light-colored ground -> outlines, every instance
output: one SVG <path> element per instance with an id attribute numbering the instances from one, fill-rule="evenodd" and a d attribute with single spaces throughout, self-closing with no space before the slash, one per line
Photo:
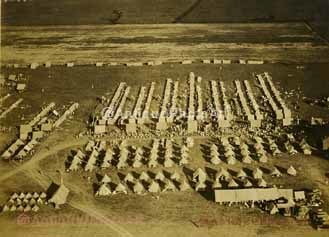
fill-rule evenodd
<path id="1" fill-rule="evenodd" d="M 296 62 L 328 62 L 329 46 L 313 33 L 302 23 L 282 23 L 276 24 L 264 23 L 250 24 L 244 23 L 242 24 L 218 24 L 136 25 L 68 26 L 22 27 L 3 27 L 2 32 L 2 43 L 1 52 L 3 65 L 12 63 L 29 64 L 36 62 L 42 64 L 48 61 L 58 64 L 64 64 L 68 62 L 74 62 L 82 64 L 91 64 L 101 61 L 106 63 L 113 62 L 123 63 L 128 62 L 144 62 L 156 60 L 165 61 L 180 61 L 184 59 L 197 60 L 218 58 L 223 59 L 262 59 L 271 61 Z"/>

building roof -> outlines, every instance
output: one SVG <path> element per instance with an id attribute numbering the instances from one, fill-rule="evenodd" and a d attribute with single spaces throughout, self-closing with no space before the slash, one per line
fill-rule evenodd
<path id="1" fill-rule="evenodd" d="M 292 189 L 288 189 L 266 188 L 250 188 L 248 189 L 224 189 L 214 190 L 215 194 L 215 202 L 221 202 L 219 203 L 226 202 L 233 202 L 262 201 L 269 201 L 276 200 L 282 197 L 282 198 L 286 198 L 288 201 L 292 195 L 293 191 Z"/>

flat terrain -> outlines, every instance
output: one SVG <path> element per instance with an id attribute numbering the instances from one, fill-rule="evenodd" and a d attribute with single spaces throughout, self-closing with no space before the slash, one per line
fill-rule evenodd
<path id="1" fill-rule="evenodd" d="M 2 15 L 1 19 L 2 23 L 10 25 L 62 25 L 109 24 L 117 17 L 111 13 L 115 10 L 121 11 L 123 16 L 116 22 L 120 24 L 157 23 L 171 23 L 175 22 L 196 23 L 231 22 L 262 21 L 292 21 L 305 19 L 320 22 L 328 21 L 328 1 L 324 0 L 287 0 L 265 1 L 250 0 L 246 1 L 240 0 L 159 0 L 97 0 L 93 1 L 85 0 L 62 0 L 52 1 L 36 0 L 18 3 L 13 0 L 8 0 L 8 2 L 2 4 Z"/>
<path id="2" fill-rule="evenodd" d="M 56 66 L 49 68 L 41 67 L 35 70 L 26 69 L 2 68 L 2 73 L 6 76 L 13 73 L 22 73 L 28 78 L 26 91 L 19 94 L 12 91 L 1 91 L 1 96 L 8 92 L 13 94 L 5 106 L 19 97 L 25 98 L 21 105 L 0 122 L 3 127 L 12 128 L 12 132 L 1 132 L 0 151 L 14 139 L 17 126 L 25 121 L 29 121 L 40 109 L 44 104 L 54 101 L 60 106 L 71 101 L 79 102 L 80 106 L 76 114 L 41 143 L 32 159 L 18 164 L 1 161 L 0 188 L 0 203 L 5 202 L 12 192 L 27 191 L 40 191 L 47 188 L 51 181 L 59 182 L 58 169 L 64 174 L 64 181 L 71 191 L 68 204 L 59 211 L 46 207 L 36 214 L 27 214 L 35 221 L 26 225 L 17 223 L 18 213 L 2 214 L 0 220 L 4 236 L 82 236 L 171 236 L 175 235 L 184 236 L 301 236 L 327 236 L 329 232 L 317 232 L 306 223 L 300 223 L 291 218 L 268 215 L 257 210 L 235 207 L 226 207 L 215 204 L 209 196 L 194 192 L 161 193 L 159 197 L 150 195 L 140 196 L 131 194 L 95 199 L 93 195 L 94 190 L 93 183 L 97 182 L 96 173 L 105 173 L 101 171 L 87 173 L 82 171 L 69 173 L 65 173 L 65 163 L 71 151 L 86 144 L 86 138 L 75 138 L 76 134 L 86 129 L 85 121 L 96 105 L 96 97 L 113 93 L 119 82 L 124 81 L 134 88 L 126 106 L 131 106 L 138 93 L 138 87 L 156 81 L 157 94 L 161 94 L 166 78 L 171 78 L 185 84 L 188 73 L 192 71 L 203 78 L 205 86 L 207 79 L 223 80 L 228 87 L 233 88 L 233 80 L 249 80 L 254 86 L 255 80 L 252 74 L 266 71 L 271 74 L 278 90 L 292 93 L 284 94 L 290 108 L 293 102 L 298 102 L 301 108 L 292 112 L 308 119 L 312 116 L 328 117 L 328 109 L 307 105 L 301 101 L 301 96 L 314 97 L 327 95 L 329 86 L 327 78 L 329 67 L 328 63 L 318 64 L 214 65 L 195 64 L 191 65 L 167 64 L 154 67 L 132 67 L 118 66 L 97 68 L 93 66 L 79 66 L 71 68 Z M 272 179 L 266 176 L 266 182 L 292 188 L 318 188 L 322 191 L 326 202 L 325 209 L 328 210 L 329 194 L 324 174 L 329 168 L 329 162 L 318 156 L 307 157 L 300 155 L 288 158 L 284 155 L 278 158 L 271 158 L 268 164 L 260 166 L 270 167 L 274 164 L 279 164 L 285 167 L 291 164 L 295 166 L 299 174 L 296 178 L 285 176 L 281 179 Z M 195 168 L 199 166 L 213 167 L 204 158 L 199 145 L 209 142 L 205 139 L 197 139 L 195 148 L 193 148 L 193 162 L 190 167 Z M 110 169 L 105 172 L 117 180 L 116 169 Z M 235 97 L 233 91 L 229 89 L 229 98 Z M 87 218 L 87 223 L 80 221 L 78 217 Z M 138 144 L 149 144 L 149 141 L 139 141 Z M 241 166 L 241 162 L 231 168 L 236 169 Z M 129 143 L 137 144 L 136 140 Z M 20 119 L 24 114 L 24 120 Z M 89 182 L 87 176 L 91 177 Z"/>
<path id="3" fill-rule="evenodd" d="M 240 24 L 191 24 L 135 25 L 77 26 L 62 26 L 26 27 L 2 27 L 2 46 L 1 50 L 2 58 L 1 65 L 15 63 L 28 65 L 34 62 L 42 64 L 49 61 L 55 64 L 64 64 L 68 62 L 74 62 L 80 64 L 92 64 L 100 61 L 105 63 L 114 62 L 124 63 L 129 62 L 144 62 L 158 60 L 166 62 L 171 61 L 179 61 L 186 59 L 199 61 L 203 59 L 261 59 L 271 61 L 294 62 L 329 62 L 329 45 L 303 23 L 270 23 Z"/>

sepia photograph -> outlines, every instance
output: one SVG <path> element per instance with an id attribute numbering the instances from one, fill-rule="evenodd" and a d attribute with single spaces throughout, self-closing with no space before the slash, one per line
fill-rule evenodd
<path id="1" fill-rule="evenodd" d="M 54 0 L 1 0 L 0 83 L 0 237 L 272 237 L 329 237 L 329 0 Z"/>

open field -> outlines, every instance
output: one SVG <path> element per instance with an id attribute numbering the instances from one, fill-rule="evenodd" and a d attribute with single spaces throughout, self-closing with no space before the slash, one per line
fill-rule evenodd
<path id="1" fill-rule="evenodd" d="M 16 63 L 26 65 L 36 62 L 42 64 L 49 61 L 55 64 L 64 64 L 68 62 L 74 62 L 80 64 L 90 64 L 98 62 L 117 62 L 121 63 L 130 62 L 145 62 L 155 60 L 159 60 L 164 62 L 179 61 L 186 59 L 199 61 L 203 59 L 259 59 L 271 61 L 292 62 L 329 62 L 329 45 L 307 28 L 304 23 L 267 23 L 243 24 L 194 24 L 160 25 L 144 25 L 70 26 L 27 27 L 3 27 L 2 32 L 2 46 L 1 50 L 2 58 L 2 65 Z"/>
<path id="2" fill-rule="evenodd" d="M 198 23 L 258 21 L 291 21 L 304 19 L 325 22 L 328 18 L 328 1 L 324 0 L 316 0 L 312 1 L 304 0 L 287 0 L 265 1 L 250 0 L 246 1 L 238 0 L 159 0 L 155 1 L 151 0 L 97 0 L 93 1 L 83 0 L 64 0 L 52 1 L 36 0 L 17 3 L 12 0 L 8 0 L 8 3 L 2 3 L 2 16 L 1 20 L 4 24 L 13 25 L 71 25 L 94 24 L 109 24 L 116 17 L 112 15 L 113 10 L 122 11 L 122 16 L 116 23 L 128 24 L 149 23 L 170 23 L 175 22 Z"/>
<path id="3" fill-rule="evenodd" d="M 306 223 L 300 223 L 291 218 L 279 216 L 271 216 L 254 209 L 221 206 L 214 203 L 209 196 L 194 192 L 161 193 L 159 198 L 148 194 L 144 196 L 132 195 L 119 195 L 95 199 L 93 195 L 93 184 L 96 180 L 95 173 L 104 173 L 104 171 L 88 173 L 82 171 L 69 173 L 65 172 L 65 162 L 71 150 L 82 147 L 87 139 L 75 138 L 78 133 L 86 129 L 85 121 L 93 110 L 98 96 L 112 95 L 119 82 L 124 81 L 135 88 L 126 106 L 131 106 L 138 93 L 136 87 L 156 81 L 157 94 L 162 94 L 166 77 L 178 80 L 184 85 L 188 73 L 192 71 L 206 80 L 223 80 L 228 87 L 233 87 L 233 80 L 248 80 L 254 83 L 253 73 L 269 72 L 280 91 L 293 92 L 292 96 L 284 95 L 290 108 L 293 102 L 298 102 L 301 108 L 296 113 L 308 120 L 311 116 L 328 117 L 328 109 L 307 105 L 301 101 L 301 95 L 312 97 L 327 95 L 329 86 L 327 78 L 329 71 L 328 63 L 322 64 L 309 64 L 225 65 L 209 65 L 199 64 L 187 65 L 167 64 L 155 67 L 130 67 L 118 66 L 97 68 L 93 66 L 78 66 L 71 68 L 56 66 L 49 68 L 41 67 L 35 70 L 28 69 L 2 68 L 5 77 L 12 73 L 23 73 L 28 79 L 26 91 L 19 94 L 9 91 L 2 91 L 1 96 L 8 92 L 14 94 L 8 104 L 19 97 L 25 98 L 21 107 L 0 121 L 2 126 L 12 128 L 11 133 L 1 132 L 0 151 L 13 140 L 17 126 L 25 121 L 29 121 L 40 109 L 43 105 L 52 101 L 59 105 L 72 101 L 78 102 L 80 106 L 76 114 L 44 140 L 32 159 L 22 164 L 18 163 L 1 161 L 0 188 L 0 201 L 4 202 L 11 193 L 17 191 L 39 191 L 47 188 L 51 181 L 59 182 L 58 170 L 62 171 L 65 184 L 71 189 L 68 205 L 57 211 L 47 207 L 36 214 L 28 214 L 39 220 L 46 220 L 38 224 L 16 224 L 17 214 L 5 214 L 0 216 L 0 223 L 4 236 L 53 236 L 148 236 L 152 235 L 163 236 L 261 236 L 327 236 L 329 232 L 317 232 Z M 291 188 L 318 188 L 322 191 L 326 204 L 324 209 L 328 210 L 329 193 L 323 175 L 329 168 L 329 162 L 317 156 L 305 156 L 299 155 L 293 158 L 285 156 L 270 159 L 269 163 L 263 166 L 278 164 L 286 166 L 293 164 L 300 174 L 295 178 L 286 176 L 282 179 L 267 179 L 268 183 L 282 185 Z M 208 142 L 198 138 L 192 152 L 194 161 L 190 167 L 209 166 L 200 150 L 200 144 Z M 91 223 L 71 223 L 71 218 L 90 216 Z M 110 168 L 109 175 L 116 177 L 116 170 Z M 67 218 L 64 224 L 58 222 L 61 218 Z M 234 93 L 229 89 L 228 95 L 234 98 Z M 303 66 L 302 70 L 296 66 Z M 23 122 L 20 115 L 24 115 Z M 144 144 L 144 140 L 137 143 Z M 87 176 L 92 177 L 89 182 Z"/>

